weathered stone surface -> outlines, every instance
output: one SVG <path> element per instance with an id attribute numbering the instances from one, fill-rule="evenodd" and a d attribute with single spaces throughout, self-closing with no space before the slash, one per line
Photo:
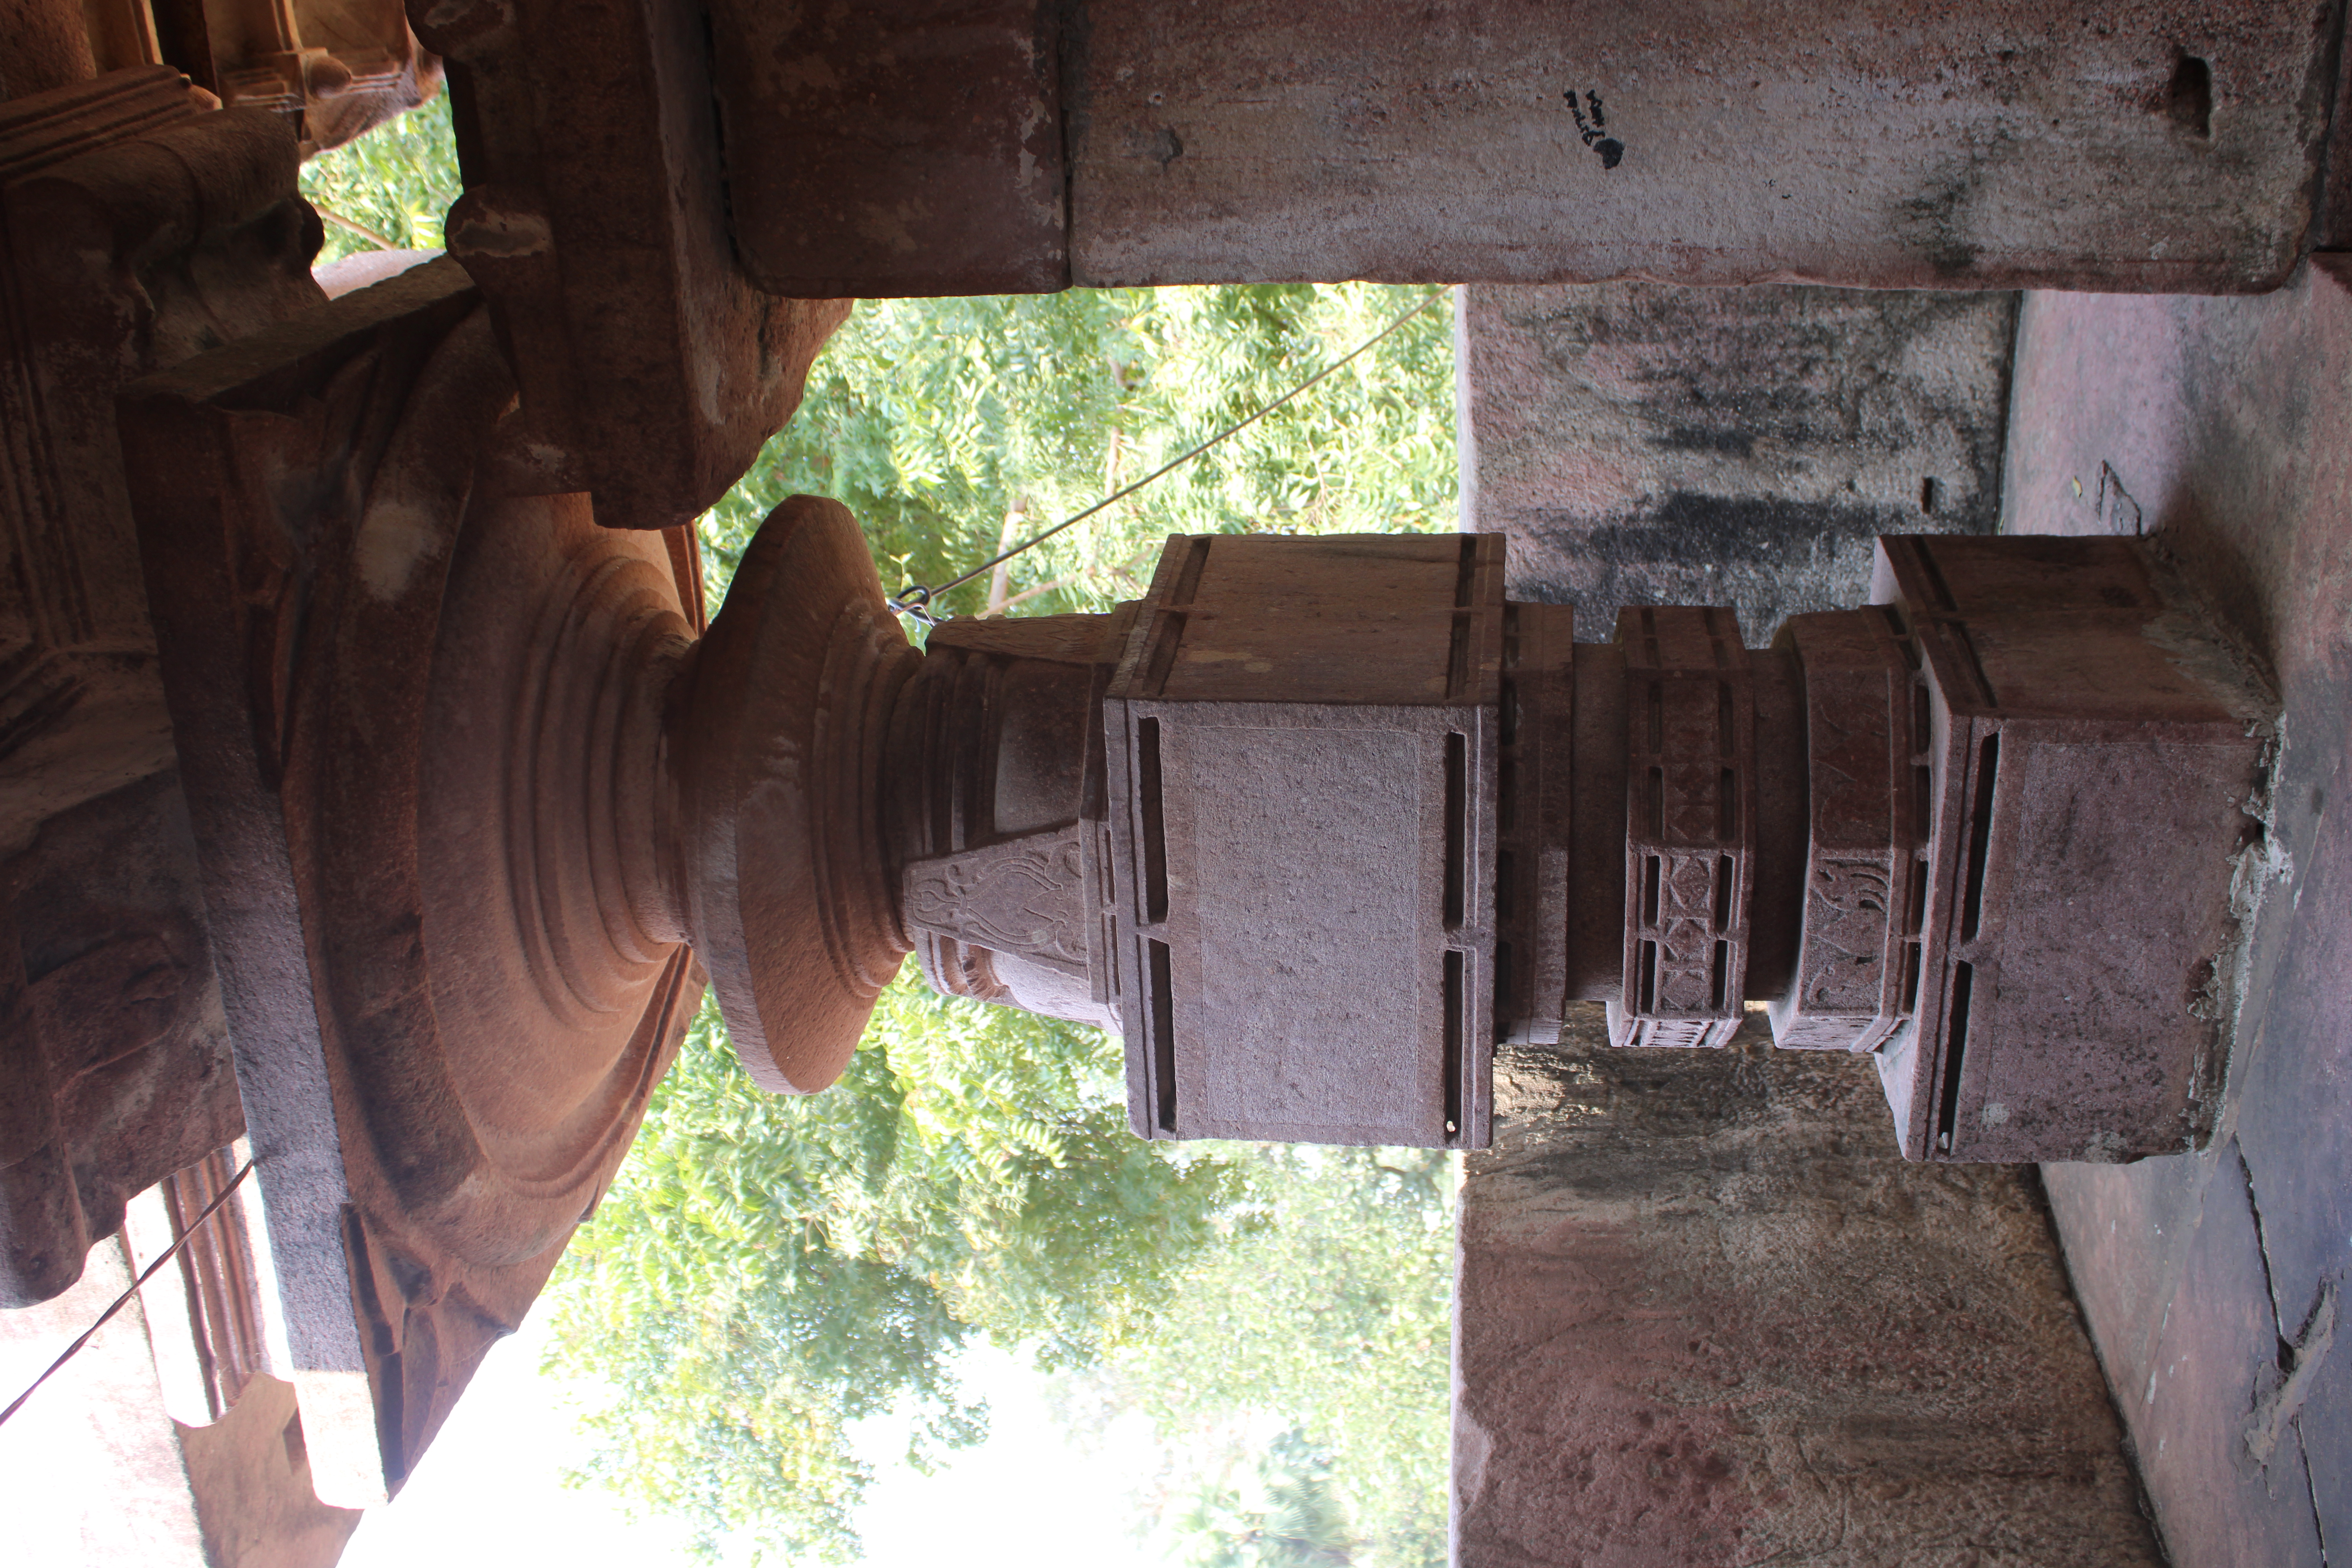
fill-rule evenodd
<path id="1" fill-rule="evenodd" d="M 165 772 L 47 819 L 29 847 L 0 866 L 0 1305 L 18 1307 L 57 1293 L 77 1278 L 86 1248 L 120 1226 L 129 1196 L 234 1140 L 244 1127 L 190 829 L 177 778 Z"/>
<path id="2" fill-rule="evenodd" d="M 1097 0 L 1078 9 L 1069 79 L 1073 278 L 1089 285 L 1354 278 L 1539 282 L 1640 277 L 1706 284 L 1809 281 L 1911 289 L 2040 286 L 2225 291 L 2271 287 L 2301 253 L 2332 81 L 2333 9 L 2190 0 L 1947 5 L 1793 0 L 1729 10 L 1706 0 L 1594 8 L 1503 0 L 1405 5 L 1377 0 L 1220 0 L 1178 7 L 1145 0 Z"/>
<path id="3" fill-rule="evenodd" d="M 1927 831 L 1915 784 L 1932 740 L 1922 729 L 1908 648 L 1883 611 L 1813 613 L 1790 618 L 1785 629 L 1803 676 L 1808 825 L 1800 941 L 1788 989 L 1771 1005 L 1775 1042 L 1783 1048 L 1875 1050 L 1913 1011 L 1919 939 L 1911 906 L 1925 902 Z"/>
<path id="4" fill-rule="evenodd" d="M 2120 1428 L 2071 1298 L 2035 1176 L 2019 1168 L 1921 1166 L 1899 1159 L 1866 1061 L 1844 1054 L 1773 1052 L 1753 1030 L 1725 1052 L 1627 1052 L 1610 1048 L 1595 1007 L 1558 1045 L 1498 1048 L 1495 1148 L 1471 1156 L 1461 1198 L 1457 1300 L 1454 1560 L 1460 1568 L 1640 1567 L 1801 1560 L 1827 1568 L 1970 1564 L 1972 1568 L 2152 1568 L 2163 1559 L 2141 1514 Z"/>
<path id="5" fill-rule="evenodd" d="M 1101 782 L 1090 737 L 1098 730 L 1099 695 L 1131 615 L 957 619 L 932 628 L 920 667 L 893 710 L 893 757 L 882 803 L 887 838 L 899 871 L 899 914 L 926 978 L 940 994 L 984 998 L 1116 1031 L 1120 1024 L 1107 966 L 1094 963 L 1107 844 Z"/>
<path id="6" fill-rule="evenodd" d="M 112 405 L 116 389 L 137 376 L 257 329 L 321 298 L 308 271 L 319 242 L 318 221 L 295 194 L 296 146 L 280 124 L 255 111 L 208 113 L 174 72 L 153 67 L 0 105 L 0 222 L 5 222 L 5 279 L 0 281 L 0 415 L 15 437 L 0 452 L 0 520 L 12 568 L 0 607 L 0 853 L 21 847 L 44 816 L 172 765 L 172 743 L 157 677 Z"/>
<path id="7" fill-rule="evenodd" d="M 1711 1047 L 1726 1044 L 1745 1017 L 1759 844 L 1757 666 L 1787 661 L 1750 655 L 1739 639 L 1736 616 L 1724 608 L 1642 605 L 1620 611 L 1616 642 L 1625 651 L 1626 689 L 1623 963 L 1618 993 L 1608 1001 L 1612 1038 L 1622 1047 Z M 1773 839 L 1791 837 L 1793 824 L 1774 823 Z"/>
<path id="8" fill-rule="evenodd" d="M 0 98 L 22 98 L 83 79 L 96 73 L 81 5 L 54 0 L 0 0 Z"/>
<path id="9" fill-rule="evenodd" d="M 479 295 L 448 260 L 420 268 L 144 381 L 124 396 L 123 430 L 155 622 L 276 1273 L 272 1335 L 299 1396 L 320 1495 L 339 1505 L 376 1502 L 399 1487 L 493 1340 L 513 1330 L 619 1161 L 692 1013 L 702 982 L 667 894 L 673 847 L 654 830 L 668 691 L 700 616 L 691 552 L 683 539 L 598 527 L 585 497 L 499 497 L 475 482 L 513 391 Z"/>
<path id="10" fill-rule="evenodd" d="M 734 225 L 745 266 L 764 289 L 800 296 L 1347 278 L 1532 282 L 1643 278 L 1707 285 L 1812 281 L 1880 288 L 2095 287 L 2231 290 L 2269 287 L 2306 249 L 2332 86 L 2334 25 L 2325 8 L 2231 7 L 2202 0 L 1969 7 L 1793 0 L 1729 15 L 1703 0 L 1593 12 L 1512 0 L 1407 6 L 1379 0 L 1214 0 L 1176 7 L 1128 1 L 777 7 L 719 0 L 709 20 Z M 457 48 L 530 16 L 445 5 L 418 15 Z M 625 8 L 588 30 L 635 23 Z"/>
<path id="11" fill-rule="evenodd" d="M 252 111 L 213 112 L 173 70 L 150 67 L 0 103 L 0 1304 L 24 1305 L 70 1285 L 89 1243 L 120 1223 L 124 1198 L 234 1138 L 241 1124 L 187 820 L 181 800 L 116 430 L 114 394 L 138 374 L 248 332 L 320 299 L 307 267 L 318 246 L 317 220 L 295 195 L 296 145 L 282 125 Z"/>
<path id="12" fill-rule="evenodd" d="M 1171 538 L 1118 658 L 1102 709 L 1112 867 L 1108 965 L 1128 1044 L 1130 1125 L 1141 1134 L 1475 1148 L 1485 1142 L 1486 1045 L 1493 1032 L 1498 725 L 1505 674 L 1502 552 L 1493 539 L 1361 535 L 1321 539 L 1200 536 Z"/>
<path id="13" fill-rule="evenodd" d="M 1035 0 L 928 0 L 881 6 L 776 5 L 761 0 L 719 0 L 711 6 L 714 64 L 728 170 L 730 226 L 746 269 L 765 291 L 801 298 L 882 297 L 1053 291 L 1069 285 L 1056 7 Z"/>
<path id="14" fill-rule="evenodd" d="M 1851 607 L 1867 595 L 1874 539 L 1881 532 L 1990 531 L 1997 519 L 2014 300 L 2007 295 L 1890 294 L 1780 287 L 1707 291 L 1630 283 L 1549 289 L 1472 285 L 1457 294 L 1463 527 L 1509 535 L 1512 597 L 1575 605 L 1588 625 L 1605 625 L 1622 604 L 1690 603 L 1735 605 L 1751 644 L 1767 645 L 1785 615 Z"/>
<path id="15" fill-rule="evenodd" d="M 2239 893 L 2262 910 L 2244 974 L 2221 1134 L 2202 1154 L 2125 1167 L 2053 1165 L 2044 1173 L 2076 1285 L 2135 1445 L 2175 1568 L 2309 1563 L 2352 1536 L 2352 1362 L 2326 1315 L 2352 1270 L 2352 1012 L 2342 979 L 2352 958 L 2352 924 L 2343 914 L 2352 878 L 2352 821 L 2343 809 L 2352 667 L 2343 607 L 2352 591 L 2352 466 L 2339 435 L 2352 413 L 2352 292 L 2330 259 L 2276 294 L 2245 301 L 2031 295 L 2021 321 L 2016 425 L 2011 448 L 2004 526 L 2014 532 L 2147 532 L 2273 662 L 2284 704 L 2284 742 Z"/>
<path id="16" fill-rule="evenodd" d="M 1920 900 L 1916 1026 L 1895 1035 L 1876 1058 L 1906 1153 L 1963 1160 L 2130 1159 L 2200 1147 L 2212 1134 L 2245 922 L 2232 890 L 2246 871 L 2276 727 L 2276 698 L 2185 583 L 2136 540 L 1885 537 L 1872 597 L 1898 608 L 1917 649 L 1929 738 L 1915 773 L 1930 825 Z"/>
<path id="17" fill-rule="evenodd" d="M 182 1287 L 176 1269 L 169 1267 L 0 1429 L 0 1466 L 11 1479 L 10 1560 L 58 1568 L 331 1568 L 361 1516 L 321 1505 L 312 1493 L 293 1387 L 269 1376 L 253 1378 L 234 1405 L 216 1416 L 175 1408 L 159 1368 L 174 1353 L 193 1355 L 194 1345 L 170 1342 L 186 1324 L 171 1312 Z M 120 1294 L 154 1253 L 130 1237 L 100 1242 L 80 1281 L 52 1301 L 0 1315 L 0 1383 L 14 1397 Z"/>
<path id="18" fill-rule="evenodd" d="M 737 569 L 725 607 L 679 681 L 687 707 L 661 761 L 675 804 L 664 830 L 675 842 L 646 845 L 649 860 L 674 877 L 681 928 L 695 944 L 736 1051 L 756 1081 L 772 1091 L 812 1093 L 834 1083 L 856 1048 L 877 998 L 913 943 L 902 928 L 880 818 L 884 782 L 908 786 L 883 744 L 920 659 L 886 604 L 877 567 L 855 520 L 837 500 L 792 497 L 762 524 Z"/>
<path id="19" fill-rule="evenodd" d="M 602 525 L 657 530 L 688 522 L 726 492 L 798 405 L 811 362 L 849 308 L 845 300 L 781 300 L 760 293 L 735 258 L 714 112 L 709 22 L 688 0 L 628 0 L 590 7 L 555 0 L 432 5 L 417 0 L 411 17 L 425 43 L 446 56 L 467 190 L 446 218 L 447 245 L 488 299 L 521 401 L 502 425 L 494 483 L 526 494 L 593 493 Z"/>

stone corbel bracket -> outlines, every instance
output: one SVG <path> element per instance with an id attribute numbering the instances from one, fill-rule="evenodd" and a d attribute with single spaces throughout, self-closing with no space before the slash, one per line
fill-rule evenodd
<path id="1" fill-rule="evenodd" d="M 593 492 L 603 525 L 658 530 L 689 521 L 725 493 L 797 406 L 812 359 L 849 308 L 846 300 L 782 300 L 761 293 L 737 263 L 721 181 L 707 25 L 688 0 L 631 0 L 590 10 L 557 0 L 414 0 L 409 17 L 420 39 L 445 56 L 467 191 L 446 219 L 447 247 L 482 289 L 519 382 L 520 405 L 503 428 L 494 458 L 507 489 L 537 493 Z"/>
<path id="2" fill-rule="evenodd" d="M 884 733 L 918 658 L 889 612 L 857 525 L 837 503 L 799 497 L 769 520 L 735 576 L 733 612 L 704 628 L 692 532 L 604 527 L 585 494 L 514 494 L 499 454 L 518 391 L 481 290 L 446 258 L 415 268 L 135 385 L 121 410 L 132 497 L 273 1264 L 269 1368 L 297 1384 L 321 1499 L 360 1507 L 398 1489 L 491 1342 L 515 1328 L 616 1168 L 709 983 L 744 1062 L 767 1088 L 807 1093 L 835 1079 L 906 951 L 880 837 Z"/>

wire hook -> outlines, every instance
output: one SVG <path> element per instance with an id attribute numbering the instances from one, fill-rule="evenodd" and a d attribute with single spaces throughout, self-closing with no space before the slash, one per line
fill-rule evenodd
<path id="1" fill-rule="evenodd" d="M 901 589 L 898 596 L 886 598 L 886 604 L 893 612 L 929 626 L 935 626 L 952 617 L 934 613 L 929 607 L 934 596 L 934 591 L 926 585 L 910 584 Z"/>

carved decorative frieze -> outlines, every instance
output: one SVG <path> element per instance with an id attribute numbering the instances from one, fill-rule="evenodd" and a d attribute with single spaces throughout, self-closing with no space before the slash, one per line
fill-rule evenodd
<path id="1" fill-rule="evenodd" d="M 1911 653 L 1885 610 L 1794 616 L 1785 632 L 1803 668 L 1810 810 L 1800 949 L 1793 984 L 1770 1009 L 1776 1041 L 1781 1047 L 1872 1051 L 1885 1040 L 1915 1005 L 1927 868 L 1921 831 L 1927 792 L 1927 769 L 1914 755 L 1926 742 L 1917 731 L 1926 692 Z"/>
<path id="2" fill-rule="evenodd" d="M 1511 603 L 1505 605 L 1499 700 L 1496 815 L 1496 1016 L 1514 1040 L 1555 1040 L 1573 992 L 1569 936 L 1581 889 L 1574 827 L 1577 658 L 1572 606 Z M 1619 859 L 1612 843 L 1605 858 Z"/>
<path id="3" fill-rule="evenodd" d="M 1621 613 L 1617 639 L 1625 651 L 1627 740 L 1625 966 L 1622 989 L 1610 1012 L 1612 1041 L 1622 1046 L 1708 1047 L 1722 1045 L 1744 1018 L 1750 889 L 1755 858 L 1755 720 L 1747 652 L 1729 608 L 1640 607 Z"/>
<path id="4" fill-rule="evenodd" d="M 1086 879 L 1079 831 L 1075 826 L 989 845 L 960 854 L 909 864 L 902 876 L 902 908 L 909 930 L 1002 953 L 1023 956 L 1083 978 L 1088 971 Z"/>

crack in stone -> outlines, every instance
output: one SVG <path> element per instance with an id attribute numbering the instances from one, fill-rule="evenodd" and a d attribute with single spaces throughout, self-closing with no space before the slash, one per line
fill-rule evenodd
<path id="1" fill-rule="evenodd" d="M 2282 1368 L 2289 1348 L 2283 1331 L 2285 1316 L 2278 1293 L 2265 1233 L 2261 1206 L 2250 1164 L 2245 1159 L 2242 1145 L 2233 1140 L 2231 1152 L 2236 1156 L 2247 1196 L 2248 1207 L 2257 1243 L 2257 1252 L 2263 1273 L 2264 1295 L 2273 1307 L 2274 1333 L 2277 1337 Z"/>
<path id="2" fill-rule="evenodd" d="M 2281 1381 L 2258 1394 L 2243 1439 L 2249 1455 L 2266 1473 L 2282 1443 L 2292 1429 L 2296 1457 L 2303 1461 L 2306 1496 L 2311 1507 L 2321 1568 L 2328 1568 L 2325 1520 L 2316 1497 L 2316 1483 L 2299 1419 L 2332 1345 L 2337 1313 L 2337 1286 L 2335 1280 L 2323 1280 L 2318 1300 L 2293 1342 L 2284 1334 L 2286 1319 L 2269 1251 L 2255 1183 L 2241 1145 L 2233 1145 L 2244 1184 L 2268 1300 L 2272 1303 Z"/>
<path id="3" fill-rule="evenodd" d="M 2333 1342 L 2337 1312 L 2336 1282 L 2329 1280 L 2323 1285 L 2317 1303 L 2295 1343 L 2288 1344 L 2282 1336 L 2282 1368 L 2287 1374 L 2283 1381 L 2258 1399 L 2244 1437 L 2248 1450 L 2257 1463 L 2267 1467 L 2312 1391 Z M 2297 1448 L 2301 1451 L 2300 1426 L 2296 1427 Z"/>
<path id="4" fill-rule="evenodd" d="M 2298 1446 L 2304 1457 L 2307 1487 L 2314 1515 L 2315 1531 L 2318 1540 L 2320 1568 L 2328 1568 L 2329 1559 L 2326 1523 L 2316 1494 L 2316 1481 L 2298 1415 L 2294 1424 Z"/>

